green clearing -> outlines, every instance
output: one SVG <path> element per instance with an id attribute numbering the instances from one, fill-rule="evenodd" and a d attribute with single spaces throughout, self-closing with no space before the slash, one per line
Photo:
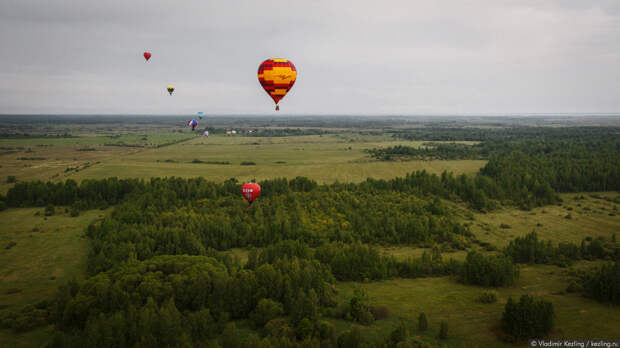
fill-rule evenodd
<path id="1" fill-rule="evenodd" d="M 421 248 L 413 246 L 388 246 L 386 247 L 381 247 L 382 254 L 386 256 L 393 256 L 398 260 L 402 260 L 413 257 L 418 258 L 422 256 L 425 251 L 430 255 L 432 250 L 431 248 Z M 451 252 L 442 252 L 442 256 L 444 259 L 448 259 L 452 258 L 459 261 L 464 261 L 467 255 L 467 252 L 463 250 Z"/>
<path id="2" fill-rule="evenodd" d="M 106 211 L 94 210 L 83 212 L 77 217 L 71 217 L 66 213 L 58 211 L 56 215 L 45 217 L 43 208 L 21 208 L 7 210 L 0 212 L 0 247 L 0 307 L 19 306 L 36 302 L 51 297 L 58 286 L 72 278 L 81 279 L 85 274 L 88 245 L 87 240 L 83 237 L 85 229 L 92 221 L 104 215 Z M 16 242 L 14 246 L 9 249 L 4 248 L 11 242 Z"/>
<path id="3" fill-rule="evenodd" d="M 73 278 L 80 280 L 85 276 L 88 242 L 83 236 L 86 227 L 94 220 L 103 216 L 108 211 L 94 210 L 83 212 L 77 217 L 71 217 L 62 211 L 52 216 L 44 217 L 44 208 L 21 208 L 7 210 L 0 212 L 0 279 L 0 308 L 16 308 L 51 298 L 57 290 L 58 286 Z M 9 330 L 0 330 L 0 338 L 1 346 L 20 347 L 39 347 L 49 341 L 53 332 L 52 326 L 17 334 Z M 4 249 L 11 241 L 16 243 L 12 248 Z"/>
<path id="4" fill-rule="evenodd" d="M 35 329 L 34 330 L 22 333 L 14 333 L 13 331 L 5 330 L 0 330 L 0 341 L 3 347 L 25 348 L 32 347 L 43 347 L 50 342 L 53 336 L 53 327 L 49 326 Z"/>
<path id="5" fill-rule="evenodd" d="M 502 209 L 491 213 L 474 213 L 474 220 L 470 228 L 478 239 L 500 247 L 506 246 L 510 240 L 536 230 L 540 239 L 551 240 L 557 242 L 567 242 L 580 243 L 582 239 L 588 236 L 594 238 L 601 236 L 608 238 L 614 233 L 620 232 L 620 215 L 613 209 L 617 204 L 604 199 L 593 198 L 592 194 L 610 199 L 620 196 L 620 194 L 613 192 L 598 193 L 566 194 L 561 195 L 564 202 L 560 205 L 556 205 L 540 207 L 527 211 L 511 208 Z M 511 228 L 501 228 L 500 224 L 507 224 Z M 577 200 L 573 199 L 581 196 L 585 198 Z M 565 218 L 568 214 L 572 215 L 570 219 Z"/>
<path id="6" fill-rule="evenodd" d="M 602 304 L 575 294 L 561 294 L 566 288 L 571 278 L 566 274 L 567 270 L 553 266 L 539 265 L 533 266 L 521 267 L 521 277 L 513 287 L 495 288 L 499 295 L 497 303 L 491 304 L 481 304 L 475 300 L 486 288 L 463 285 L 448 277 L 412 279 L 396 279 L 363 284 L 350 282 L 337 284 L 341 298 L 346 299 L 352 296 L 354 289 L 361 286 L 369 297 L 372 304 L 389 307 L 391 315 L 389 319 L 379 320 L 369 327 L 361 326 L 363 334 L 371 342 L 376 342 L 390 333 L 402 318 L 413 323 L 421 312 L 425 313 L 429 321 L 429 331 L 424 333 L 414 330 L 414 336 L 421 336 L 426 340 L 432 341 L 438 332 L 440 321 L 445 320 L 449 326 L 449 339 L 441 343 L 446 344 L 451 347 L 473 346 L 482 347 L 514 347 L 514 345 L 499 340 L 494 332 L 494 328 L 499 322 L 507 300 L 511 295 L 514 300 L 524 294 L 531 294 L 542 297 L 553 302 L 557 318 L 552 338 L 581 337 L 615 338 L 620 326 L 620 308 Z M 581 262 L 574 267 L 592 266 L 592 262 Z M 337 326 L 343 328 L 347 326 L 345 321 Z"/>

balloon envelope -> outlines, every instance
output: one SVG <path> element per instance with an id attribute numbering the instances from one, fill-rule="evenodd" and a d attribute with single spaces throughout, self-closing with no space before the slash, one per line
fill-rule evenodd
<path id="1" fill-rule="evenodd" d="M 246 183 L 242 185 L 242 194 L 245 199 L 249 202 L 252 203 L 260 194 L 261 189 L 259 185 L 255 183 L 251 182 L 250 183 Z"/>
<path id="2" fill-rule="evenodd" d="M 194 119 L 193 119 L 189 121 L 188 121 L 187 125 L 191 127 L 192 130 L 195 130 L 196 126 L 197 128 L 198 122 L 198 121 Z"/>
<path id="3" fill-rule="evenodd" d="M 151 53 L 149 52 L 144 52 L 143 57 L 144 55 L 144 58 L 148 61 L 150 59 L 151 55 Z"/>
<path id="4" fill-rule="evenodd" d="M 274 101 L 277 105 L 279 102 L 293 86 L 296 80 L 297 73 L 296 68 L 292 62 L 286 59 L 280 58 L 271 58 L 266 60 L 259 66 L 258 73 L 258 79 L 262 86 Z"/>
<path id="5" fill-rule="evenodd" d="M 176 88 L 172 85 L 168 85 L 167 87 L 167 91 L 168 91 L 171 96 L 172 94 L 175 89 Z"/>

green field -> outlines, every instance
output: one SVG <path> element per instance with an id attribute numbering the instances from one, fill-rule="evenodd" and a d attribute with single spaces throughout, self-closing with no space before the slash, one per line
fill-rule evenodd
<path id="1" fill-rule="evenodd" d="M 6 192 L 10 186 L 6 181 L 6 176 L 16 176 L 20 181 L 43 180 L 49 180 L 56 181 L 74 178 L 76 174 L 93 166 L 97 166 L 109 160 L 121 157 L 133 153 L 145 151 L 155 148 L 157 145 L 169 143 L 191 138 L 189 134 L 155 131 L 148 132 L 134 132 L 130 134 L 123 134 L 107 133 L 103 134 L 81 133 L 76 138 L 44 138 L 0 139 L 0 158 L 2 165 L 1 169 L 0 192 Z"/>
<path id="2" fill-rule="evenodd" d="M 83 233 L 89 223 L 105 215 L 106 211 L 94 210 L 84 212 L 78 217 L 71 217 L 62 211 L 52 216 L 45 217 L 43 208 L 20 208 L 0 212 L 0 279 L 0 308 L 14 308 L 52 298 L 60 284 L 64 284 L 71 279 L 81 280 L 85 277 L 88 245 Z M 38 347 L 50 340 L 53 328 L 49 327 L 18 334 L 5 330 L 0 330 L 0 341 L 2 346 L 21 347 Z M 9 249 L 4 248 L 11 242 L 17 243 Z"/>
<path id="3" fill-rule="evenodd" d="M 590 237 L 594 238 L 599 237 L 611 238 L 612 234 L 620 232 L 620 217 L 616 210 L 616 204 L 603 198 L 611 199 L 620 196 L 617 192 L 604 192 L 602 193 L 562 194 L 563 204 L 557 205 L 540 207 L 527 211 L 511 208 L 502 209 L 489 214 L 474 213 L 474 221 L 471 221 L 471 229 L 481 241 L 485 241 L 500 247 L 507 245 L 509 241 L 519 236 L 523 236 L 535 230 L 541 239 L 547 239 L 556 242 L 567 242 L 580 243 L 583 238 Z M 510 228 L 500 228 L 502 224 L 508 225 Z M 575 200 L 576 196 L 584 199 Z M 595 198 L 591 195 L 597 196 L 601 198 Z M 570 213 L 570 219 L 566 218 Z"/>
<path id="4" fill-rule="evenodd" d="M 0 190 L 5 191 L 11 186 L 3 179 L 11 175 L 22 181 L 32 180 L 99 179 L 114 176 L 121 178 L 178 177 L 201 177 L 218 182 L 234 177 L 240 180 L 260 180 L 277 177 L 307 176 L 319 182 L 358 182 L 370 177 L 388 179 L 423 169 L 433 173 L 440 173 L 447 170 L 457 173 L 474 173 L 487 162 L 480 160 L 381 162 L 369 157 L 365 149 L 398 145 L 421 146 L 423 141 L 396 141 L 386 136 L 363 136 L 345 133 L 339 134 L 269 138 L 239 136 L 229 137 L 221 135 L 207 138 L 199 137 L 188 138 L 188 134 L 158 132 L 150 135 L 142 142 L 142 135 L 124 136 L 112 139 L 101 136 L 86 135 L 82 138 L 50 139 L 0 139 L 0 146 L 8 148 L 23 148 L 19 152 L 2 155 L 3 163 Z M 159 148 L 149 145 L 184 139 L 190 140 Z M 139 144 L 144 147 L 104 146 L 104 143 Z M 205 162 L 229 162 L 229 164 L 192 163 L 193 159 Z M 45 160 L 21 160 L 17 158 L 45 158 Z M 242 162 L 254 162 L 256 165 L 241 165 Z M 95 151 L 78 151 L 85 148 L 91 148 Z"/>
<path id="5" fill-rule="evenodd" d="M 378 321 L 370 327 L 360 327 L 370 340 L 376 340 L 389 334 L 402 318 L 412 322 L 424 311 L 429 321 L 429 331 L 422 333 L 414 331 L 414 335 L 419 335 L 432 341 L 437 334 L 440 321 L 445 320 L 449 323 L 450 339 L 447 346 L 460 347 L 464 346 L 473 347 L 514 347 L 514 345 L 500 341 L 495 332 L 508 297 L 517 298 L 524 294 L 532 294 L 553 301 L 557 317 L 557 321 L 552 337 L 561 338 L 577 336 L 581 337 L 616 338 L 620 324 L 620 308 L 604 305 L 575 294 L 564 294 L 569 278 L 566 274 L 566 270 L 553 266 L 536 265 L 521 268 L 521 277 L 514 287 L 496 288 L 499 295 L 498 302 L 493 304 L 482 304 L 475 300 L 486 288 L 460 284 L 448 277 L 416 279 L 397 279 L 363 284 L 346 282 L 339 284 L 338 288 L 343 299 L 350 297 L 356 287 L 362 287 L 374 304 L 389 307 L 391 314 L 391 319 Z M 586 266 L 585 262 L 574 267 Z"/>
<path id="6" fill-rule="evenodd" d="M 89 223 L 104 215 L 106 211 L 94 210 L 83 212 L 79 217 L 71 217 L 63 211 L 51 216 L 44 216 L 43 208 L 22 208 L 20 209 L 11 209 L 0 212 L 0 219 L 3 223 L 0 227 L 0 266 L 0 307 L 15 306 L 34 303 L 39 300 L 50 297 L 57 286 L 72 278 L 80 279 L 84 276 L 88 246 L 83 234 Z M 11 242 L 17 243 L 9 249 L 4 248 Z"/>

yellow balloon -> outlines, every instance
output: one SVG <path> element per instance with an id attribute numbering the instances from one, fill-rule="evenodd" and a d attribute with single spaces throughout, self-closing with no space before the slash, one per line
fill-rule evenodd
<path id="1" fill-rule="evenodd" d="M 168 91 L 171 96 L 172 94 L 175 89 L 176 88 L 172 85 L 168 85 L 167 88 Z"/>

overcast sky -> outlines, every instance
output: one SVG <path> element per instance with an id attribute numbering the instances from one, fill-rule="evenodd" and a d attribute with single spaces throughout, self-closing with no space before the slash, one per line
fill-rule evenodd
<path id="1" fill-rule="evenodd" d="M 268 57 L 282 57 L 293 61 L 298 71 L 297 83 L 281 103 L 281 114 L 480 114 L 620 112 L 620 0 L 447 1 L 281 0 L 218 1 L 100 0 L 0 0 L 0 113 L 80 113 L 191 114 L 201 110 L 208 114 L 275 114 L 273 103 L 255 77 L 259 63 Z M 178 89 L 169 97 L 165 87 L 172 83 Z M 147 63 L 141 54 L 148 49 L 154 55 Z"/>

